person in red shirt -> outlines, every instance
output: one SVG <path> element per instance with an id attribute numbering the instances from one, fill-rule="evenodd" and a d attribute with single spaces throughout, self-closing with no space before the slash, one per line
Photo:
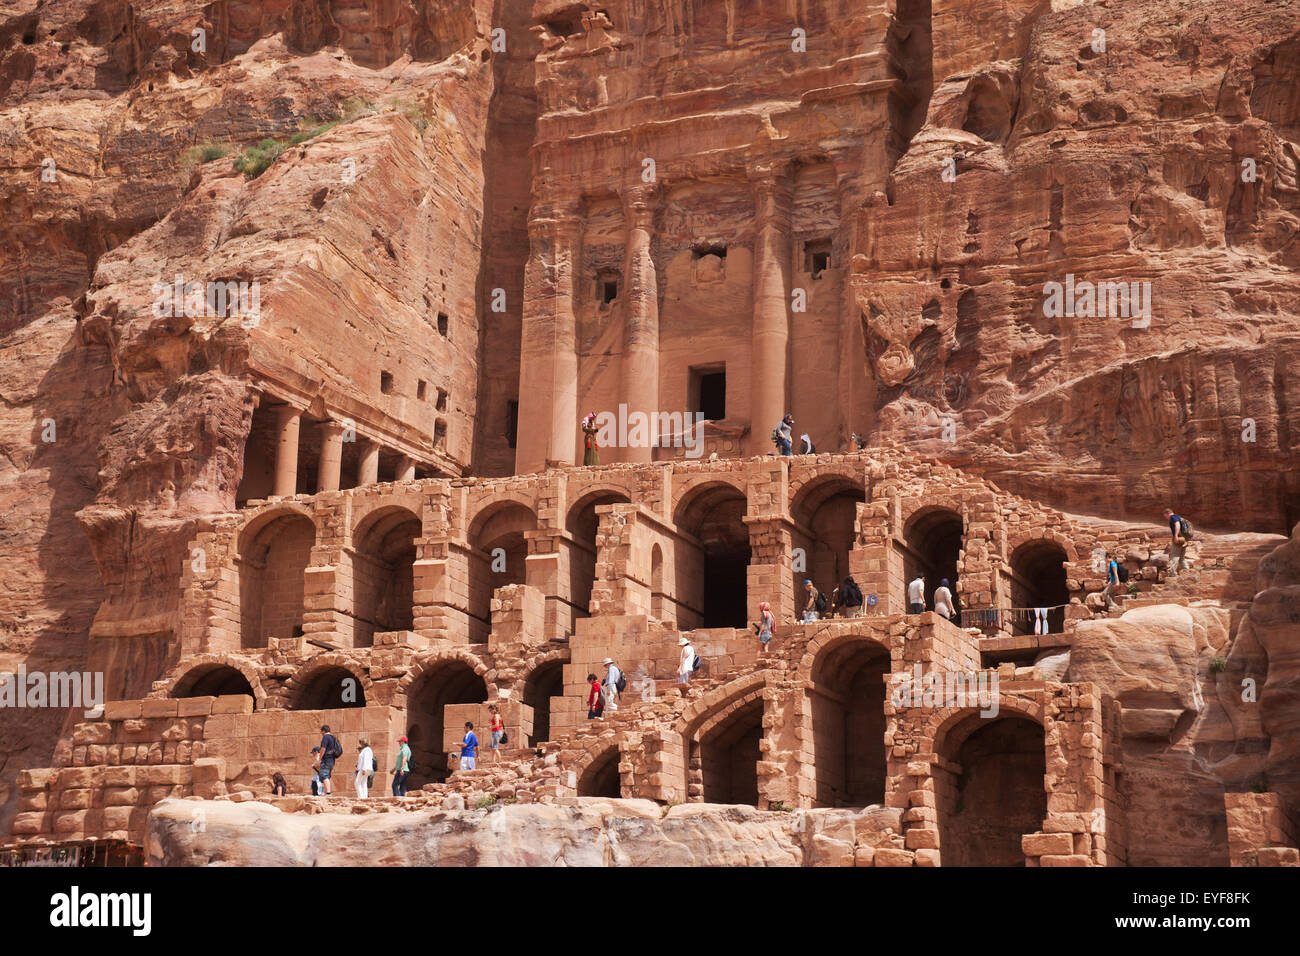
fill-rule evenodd
<path id="1" fill-rule="evenodd" d="M 589 674 L 588 679 L 590 686 L 588 704 L 589 711 L 588 718 L 593 719 L 600 717 L 603 711 L 602 690 L 601 683 L 595 674 Z"/>
<path id="2" fill-rule="evenodd" d="M 490 731 L 490 748 L 492 756 L 492 764 L 499 761 L 499 746 L 504 736 L 504 724 L 498 708 L 495 704 L 488 706 L 491 714 Z"/>

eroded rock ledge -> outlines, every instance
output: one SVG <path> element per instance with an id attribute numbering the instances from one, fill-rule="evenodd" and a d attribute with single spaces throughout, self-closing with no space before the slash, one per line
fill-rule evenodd
<path id="1" fill-rule="evenodd" d="M 479 810 L 403 810 L 392 801 L 369 801 L 364 814 L 348 800 L 332 801 L 330 813 L 288 812 L 268 803 L 168 799 L 158 804 L 150 814 L 147 851 L 150 866 L 802 866 L 911 864 L 912 854 L 903 851 L 899 810 L 875 805 L 861 810 L 759 811 L 751 807 L 698 804 L 663 807 L 650 800 L 577 798 L 572 805 L 502 804 Z M 308 807 L 306 798 L 290 798 L 286 805 Z"/>

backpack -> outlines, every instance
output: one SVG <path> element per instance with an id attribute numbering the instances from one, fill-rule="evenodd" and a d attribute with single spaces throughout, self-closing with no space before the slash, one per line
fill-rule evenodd
<path id="1" fill-rule="evenodd" d="M 333 742 L 327 755 L 334 759 L 340 759 L 343 755 L 343 750 L 339 741 L 338 738 L 331 735 Z"/>
<path id="2" fill-rule="evenodd" d="M 819 614 L 825 612 L 827 607 L 827 602 L 824 593 L 819 591 L 814 600 L 814 608 Z"/>
<path id="3" fill-rule="evenodd" d="M 1193 537 L 1193 531 L 1191 522 L 1180 517 L 1180 525 L 1183 537 L 1190 541 Z"/>
<path id="4" fill-rule="evenodd" d="M 779 428 L 773 428 L 771 436 L 771 440 L 775 443 L 779 443 L 782 439 Z"/>
<path id="5" fill-rule="evenodd" d="M 692 671 L 698 671 L 702 666 L 702 658 L 697 654 L 695 654 L 692 666 Z"/>
<path id="6" fill-rule="evenodd" d="M 1129 579 L 1129 570 L 1123 565 L 1117 565 L 1117 578 L 1120 583 L 1127 583 Z"/>
<path id="7" fill-rule="evenodd" d="M 620 694 L 626 690 L 627 683 L 625 674 L 620 671 L 620 676 L 616 682 L 616 689 Z"/>

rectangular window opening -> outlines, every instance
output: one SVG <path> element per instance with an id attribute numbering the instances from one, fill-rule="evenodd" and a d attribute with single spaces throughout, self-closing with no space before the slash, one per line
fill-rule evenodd
<path id="1" fill-rule="evenodd" d="M 726 377 L 725 364 L 690 369 L 690 388 L 689 403 L 691 408 L 703 414 L 705 421 L 720 421 L 726 419 Z"/>
<path id="2" fill-rule="evenodd" d="M 814 280 L 820 279 L 826 270 L 832 267 L 831 250 L 831 239 L 826 239 L 806 241 L 804 245 L 805 262 L 804 267 Z"/>

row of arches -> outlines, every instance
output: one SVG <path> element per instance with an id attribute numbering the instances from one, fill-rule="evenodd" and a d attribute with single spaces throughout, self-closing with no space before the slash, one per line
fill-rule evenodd
<path id="1" fill-rule="evenodd" d="M 1022 714 L 1010 713 L 989 721 L 972 712 L 944 734 L 935 766 L 935 794 L 945 865 L 1021 865 L 1020 836 L 1038 829 L 1046 813 L 1044 732 L 1040 723 Z M 811 670 L 810 713 L 813 742 L 814 804 L 828 807 L 861 807 L 883 802 L 888 770 L 885 705 L 889 667 L 888 651 L 871 640 L 842 640 L 818 653 Z M 756 805 L 760 802 L 758 765 L 763 758 L 764 700 L 761 678 L 692 721 L 685 732 L 688 784 L 703 802 Z M 408 784 L 413 788 L 447 779 L 444 715 L 447 705 L 483 703 L 490 696 L 483 670 L 460 658 L 437 660 L 409 679 L 404 694 L 406 731 L 416 767 Z M 291 690 L 294 710 L 365 706 L 364 687 L 352 671 L 336 664 L 313 669 Z M 523 682 L 523 701 L 534 708 L 535 721 L 529 746 L 549 739 L 548 703 L 563 693 L 562 660 L 540 662 Z M 229 664 L 207 663 L 181 676 L 172 688 L 174 698 L 254 692 L 246 674 Z M 579 795 L 617 797 L 621 794 L 617 743 L 588 763 L 578 778 Z"/>

